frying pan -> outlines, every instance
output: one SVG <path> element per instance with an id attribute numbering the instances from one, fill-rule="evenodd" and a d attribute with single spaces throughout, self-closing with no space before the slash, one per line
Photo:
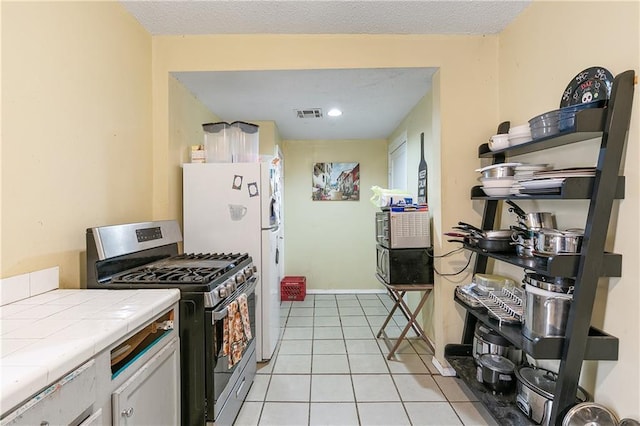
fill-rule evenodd
<path id="1" fill-rule="evenodd" d="M 481 249 L 487 252 L 513 252 L 516 248 L 511 244 L 513 240 L 509 239 L 492 239 L 480 238 L 466 237 L 462 240 L 456 239 L 451 239 L 447 242 L 456 242 L 464 244 Z"/>
<path id="2" fill-rule="evenodd" d="M 459 222 L 457 227 L 452 227 L 454 228 L 468 231 L 479 239 L 511 239 L 513 232 L 511 229 L 506 230 L 492 230 L 484 231 L 474 226 L 464 222 Z"/>

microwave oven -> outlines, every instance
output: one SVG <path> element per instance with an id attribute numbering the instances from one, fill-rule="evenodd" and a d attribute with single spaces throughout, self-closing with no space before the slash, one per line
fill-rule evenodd
<path id="1" fill-rule="evenodd" d="M 430 284 L 434 282 L 433 256 L 433 252 L 432 248 L 389 249 L 379 244 L 376 245 L 377 256 L 376 273 L 379 278 L 388 284 Z"/>
<path id="2" fill-rule="evenodd" d="M 408 248 L 422 248 L 431 246 L 430 231 L 430 217 L 428 211 L 408 211 L 402 212 L 384 211 L 376 212 L 376 242 L 384 247 L 393 249 Z"/>

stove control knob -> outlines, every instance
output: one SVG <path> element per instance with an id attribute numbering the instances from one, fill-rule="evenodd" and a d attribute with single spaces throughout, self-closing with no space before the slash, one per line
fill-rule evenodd
<path id="1" fill-rule="evenodd" d="M 243 273 L 241 272 L 239 272 L 235 277 L 235 281 L 237 284 L 241 284 L 245 281 L 245 277 Z"/>
<path id="2" fill-rule="evenodd" d="M 227 292 L 228 296 L 229 295 L 234 291 L 238 288 L 237 287 L 236 283 L 233 279 L 229 279 L 225 285 Z"/>
<path id="3" fill-rule="evenodd" d="M 227 295 L 227 291 L 225 287 L 226 286 L 220 286 L 220 287 L 218 290 L 218 296 L 222 299 L 226 297 Z"/>

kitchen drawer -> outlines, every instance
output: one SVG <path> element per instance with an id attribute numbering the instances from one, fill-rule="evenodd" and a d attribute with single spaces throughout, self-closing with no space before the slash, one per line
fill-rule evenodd
<path id="1" fill-rule="evenodd" d="M 102 425 L 103 418 L 102 413 L 102 409 L 98 409 L 97 411 L 90 415 L 91 416 L 87 418 L 78 426 L 98 426 Z"/>
<path id="2" fill-rule="evenodd" d="M 0 421 L 0 425 L 26 425 L 30 426 L 37 425 L 77 425 L 84 421 L 91 416 L 96 398 L 96 371 L 95 360 L 92 359 L 49 386 L 16 409 Z"/>

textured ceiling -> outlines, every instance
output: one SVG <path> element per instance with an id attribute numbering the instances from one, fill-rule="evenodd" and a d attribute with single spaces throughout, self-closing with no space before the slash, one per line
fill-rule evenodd
<path id="1" fill-rule="evenodd" d="M 312 70 L 290 71 L 182 72 L 173 74 L 178 80 L 201 100 L 208 108 L 225 121 L 276 121 L 281 136 L 285 139 L 386 139 L 431 87 L 432 68 L 379 69 Z M 296 110 L 322 108 L 324 118 L 297 118 Z M 333 118 L 325 114 L 335 106 L 344 112 L 342 116 Z"/>
<path id="2" fill-rule="evenodd" d="M 387 138 L 400 122 L 430 88 L 433 69 L 393 69 L 215 72 L 188 72 L 174 73 L 175 77 L 215 114 L 225 121 L 275 121 L 283 139 L 358 139 Z M 452 0 L 444 1 L 422 0 L 354 0 L 293 0 L 172 0 L 166 1 L 144 0 L 120 1 L 151 35 L 258 34 L 498 34 L 530 4 L 530 0 Z M 325 114 L 322 119 L 296 119 L 295 109 L 321 108 Z M 328 108 L 339 106 L 345 113 L 339 118 L 326 117 Z"/>
<path id="3" fill-rule="evenodd" d="M 276 0 L 208 0 L 204 1 L 178 0 L 166 1 L 137 0 L 122 2 L 125 6 L 152 35 L 216 34 L 252 34 L 267 33 L 290 34 L 494 34 L 500 32 L 521 12 L 529 5 L 530 0 L 452 0 L 444 1 L 422 0 L 355 0 L 300 0 L 296 1 Z"/>

